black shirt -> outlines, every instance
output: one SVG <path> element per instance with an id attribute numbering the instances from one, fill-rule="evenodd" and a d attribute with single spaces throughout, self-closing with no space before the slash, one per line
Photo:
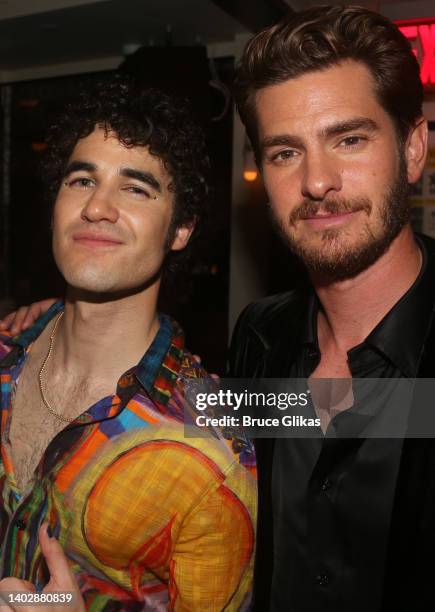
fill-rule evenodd
<path id="1" fill-rule="evenodd" d="M 401 439 L 384 439 L 364 438 L 364 428 L 370 425 L 369 420 L 378 416 L 359 418 L 358 403 L 355 397 L 355 405 L 332 419 L 325 437 L 277 439 L 274 448 L 272 491 L 274 542 L 274 555 L 271 604 L 271 611 L 312 612 L 318 610 L 375 612 L 381 606 L 385 560 L 394 495 L 402 447 Z M 412 378 L 416 376 L 434 304 L 433 273 L 424 246 L 420 243 L 423 254 L 422 270 L 414 284 L 362 343 L 348 351 L 349 367 L 354 378 Z M 290 366 L 289 377 L 309 377 L 321 360 L 317 336 L 317 318 L 319 303 L 313 294 L 307 315 L 306 328 L 297 358 Z M 356 438 L 339 439 L 329 435 L 344 426 L 352 412 Z"/>

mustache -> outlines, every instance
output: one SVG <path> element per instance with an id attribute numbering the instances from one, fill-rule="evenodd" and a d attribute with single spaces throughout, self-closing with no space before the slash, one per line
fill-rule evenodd
<path id="1" fill-rule="evenodd" d="M 339 198 L 324 200 L 326 201 L 313 200 L 306 198 L 299 206 L 292 211 L 289 217 L 290 224 L 294 224 L 298 221 L 305 218 L 313 216 L 319 212 L 333 214 L 341 214 L 355 212 L 362 210 L 369 214 L 370 214 L 372 207 L 371 201 L 367 198 L 357 198 L 349 199 Z"/>

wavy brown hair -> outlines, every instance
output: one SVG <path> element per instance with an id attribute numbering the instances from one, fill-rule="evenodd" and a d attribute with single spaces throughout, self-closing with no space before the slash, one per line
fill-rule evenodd
<path id="1" fill-rule="evenodd" d="M 400 142 L 405 140 L 410 128 L 422 113 L 423 92 L 418 63 L 407 40 L 393 23 L 379 14 L 358 6 L 330 6 L 324 5 L 289 14 L 278 24 L 262 31 L 250 40 L 236 69 L 234 84 L 234 93 L 238 109 L 259 160 L 255 96 L 257 91 L 270 85 L 277 84 L 309 72 L 326 69 L 346 60 L 352 60 L 363 63 L 371 72 L 378 101 L 393 120 Z"/>

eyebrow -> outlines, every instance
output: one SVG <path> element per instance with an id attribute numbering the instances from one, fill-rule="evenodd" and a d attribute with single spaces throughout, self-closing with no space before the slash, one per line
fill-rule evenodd
<path id="1" fill-rule="evenodd" d="M 338 122 L 324 128 L 320 131 L 320 135 L 325 138 L 335 136 L 362 129 L 372 133 L 379 130 L 379 126 L 374 120 L 363 117 L 357 117 L 351 119 Z M 283 134 L 267 137 L 262 141 L 261 146 L 262 150 L 276 146 L 290 146 L 303 148 L 304 144 L 303 140 L 297 136 L 289 134 Z"/>
<path id="2" fill-rule="evenodd" d="M 135 179 L 148 185 L 158 192 L 161 193 L 162 188 L 159 182 L 151 172 L 144 171 L 128 167 L 124 167 L 119 172 L 120 176 Z M 96 164 L 82 160 L 74 160 L 69 163 L 65 171 L 65 177 L 75 172 L 85 171 L 90 173 L 97 172 L 98 169 Z"/>
<path id="3" fill-rule="evenodd" d="M 144 171 L 132 168 L 121 168 L 120 175 L 125 177 L 134 179 L 147 184 L 153 188 L 157 192 L 161 193 L 161 186 L 159 182 L 151 172 Z"/>
<path id="4" fill-rule="evenodd" d="M 84 161 L 80 160 L 74 160 L 68 164 L 64 173 L 65 177 L 72 173 L 80 171 L 95 172 L 97 169 L 96 165 L 89 162 Z"/>
<path id="5" fill-rule="evenodd" d="M 303 141 L 299 137 L 288 134 L 282 134 L 264 138 L 260 145 L 262 150 L 276 146 L 282 146 L 303 147 Z"/>
<path id="6" fill-rule="evenodd" d="M 379 130 L 379 125 L 373 120 L 368 118 L 362 117 L 355 118 L 336 123 L 321 130 L 321 134 L 326 137 L 339 135 L 345 133 L 358 130 L 364 130 L 370 132 L 375 132 Z"/>

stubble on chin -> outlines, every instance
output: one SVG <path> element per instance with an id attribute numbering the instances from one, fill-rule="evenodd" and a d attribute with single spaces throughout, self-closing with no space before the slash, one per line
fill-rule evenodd
<path id="1" fill-rule="evenodd" d="M 365 198 L 350 200 L 337 199 L 322 203 L 306 200 L 291 214 L 285 223 L 271 215 L 279 233 L 291 250 L 304 264 L 310 272 L 323 277 L 331 282 L 353 278 L 375 263 L 388 249 L 390 245 L 409 220 L 410 212 L 408 201 L 409 187 L 407 181 L 406 166 L 401 159 L 400 169 L 397 179 L 384 196 L 378 215 L 378 224 L 372 229 L 369 221 L 370 215 L 375 214 L 372 202 Z M 337 213 L 362 211 L 358 214 L 367 217 L 361 223 L 360 231 L 354 237 L 344 228 L 337 227 L 325 229 L 305 238 L 296 235 L 296 231 L 305 216 L 316 213 L 321 208 L 323 212 Z"/>

